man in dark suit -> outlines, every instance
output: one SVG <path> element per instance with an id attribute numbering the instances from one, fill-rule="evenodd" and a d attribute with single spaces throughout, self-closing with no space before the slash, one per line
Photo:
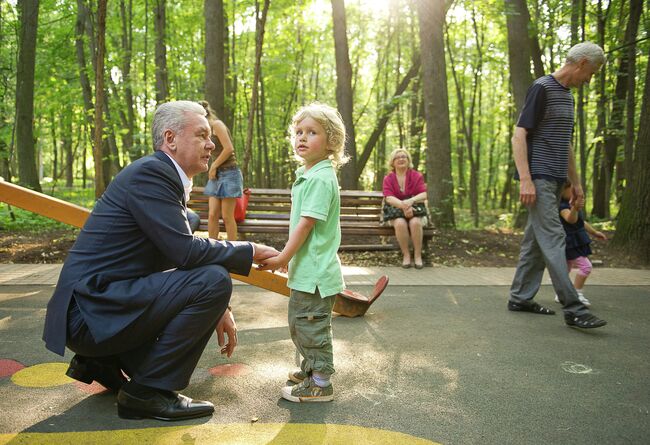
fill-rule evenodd
<path id="1" fill-rule="evenodd" d="M 75 353 L 66 375 L 87 383 L 95 380 L 117 393 L 118 413 L 122 418 L 155 418 L 165 420 L 177 420 L 211 415 L 215 408 L 210 402 L 196 401 L 175 392 L 187 386 L 198 361 L 215 328 L 222 354 L 231 355 L 237 343 L 235 320 L 228 306 L 232 290 L 229 272 L 248 275 L 253 261 L 260 262 L 279 253 L 274 248 L 252 243 L 219 241 L 191 236 L 186 207 L 193 176 L 208 169 L 208 162 L 214 146 L 210 138 L 211 131 L 202 106 L 195 102 L 179 101 L 163 104 L 156 110 L 153 123 L 154 154 L 135 161 L 118 174 L 97 203 L 80 233 L 65 262 L 54 294 L 48 305 L 43 338 L 51 351 L 63 355 L 66 346 Z"/>

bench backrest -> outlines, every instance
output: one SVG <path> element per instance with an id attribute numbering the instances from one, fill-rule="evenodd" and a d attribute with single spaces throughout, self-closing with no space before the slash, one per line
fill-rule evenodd
<path id="1" fill-rule="evenodd" d="M 250 190 L 246 219 L 263 219 L 268 220 L 289 219 L 291 204 L 291 191 L 287 189 L 267 189 L 255 188 Z M 344 190 L 341 194 L 341 221 L 370 221 L 379 222 L 383 197 L 381 192 L 354 191 Z M 202 219 L 207 218 L 208 210 L 208 196 L 203 194 L 203 187 L 194 187 L 191 196 L 188 206 L 200 215 Z"/>

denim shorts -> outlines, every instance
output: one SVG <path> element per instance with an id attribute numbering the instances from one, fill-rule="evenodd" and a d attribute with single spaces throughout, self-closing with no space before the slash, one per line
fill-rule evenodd
<path id="1" fill-rule="evenodd" d="M 204 195 L 205 195 L 217 198 L 234 198 L 241 197 L 243 193 L 243 179 L 241 171 L 238 167 L 235 167 L 217 171 L 217 179 L 213 180 L 209 180 L 204 189 Z"/>

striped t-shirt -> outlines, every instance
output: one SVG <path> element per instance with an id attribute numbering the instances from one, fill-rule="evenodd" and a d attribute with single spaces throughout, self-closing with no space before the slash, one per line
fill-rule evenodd
<path id="1" fill-rule="evenodd" d="M 574 99 L 569 89 L 563 86 L 551 75 L 547 75 L 538 79 L 532 84 L 527 93 L 524 106 L 516 126 L 527 129 L 528 162 L 532 179 L 547 179 L 563 182 L 567 179 L 569 152 L 571 145 L 574 123 Z"/>

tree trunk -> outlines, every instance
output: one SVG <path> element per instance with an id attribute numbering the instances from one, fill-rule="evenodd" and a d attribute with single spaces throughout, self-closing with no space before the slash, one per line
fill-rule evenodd
<path id="1" fill-rule="evenodd" d="M 92 89 L 89 78 L 86 63 L 84 44 L 84 35 L 89 12 L 83 0 L 77 0 L 77 13 L 75 35 L 76 58 L 79 69 L 79 77 L 81 86 L 84 105 L 86 129 L 90 134 L 94 134 L 94 126 L 92 116 L 94 108 L 92 93 Z M 82 164 L 85 166 L 85 147 L 84 150 L 84 155 Z M 85 187 L 85 169 L 84 171 L 84 189 Z"/>
<path id="2" fill-rule="evenodd" d="M 33 127 L 34 111 L 34 85 L 36 50 L 39 4 L 39 0 L 19 0 L 17 4 L 20 17 L 19 42 L 16 78 L 16 144 L 18 159 L 19 183 L 40 192 L 41 190 L 38 174 L 35 150 L 35 143 Z"/>
<path id="3" fill-rule="evenodd" d="M 346 14 L 343 0 L 331 0 L 333 20 L 333 30 L 335 46 L 336 72 L 337 79 L 336 90 L 336 97 L 338 109 L 341 115 L 346 128 L 345 152 L 349 157 L 349 162 L 341 168 L 341 185 L 343 189 L 358 189 L 358 175 L 355 132 L 353 114 L 352 68 L 350 63 L 347 36 Z"/>
<path id="4" fill-rule="evenodd" d="M 508 54 L 510 69 L 510 76 L 515 104 L 515 116 L 519 116 L 525 100 L 526 93 L 533 81 L 530 68 L 530 49 L 528 33 L 528 23 L 525 21 L 527 16 L 519 12 L 518 3 L 519 0 L 505 0 L 507 27 Z"/>
<path id="5" fill-rule="evenodd" d="M 6 96 L 7 92 L 7 80 L 4 80 L 2 84 L 2 89 L 3 93 L 0 97 L 0 134 L 6 134 L 13 133 L 13 128 L 9 130 L 10 124 L 10 112 L 7 106 Z M 4 137 L 0 137 L 0 176 L 6 180 L 11 182 L 11 176 L 9 162 L 11 156 L 10 147 L 9 145 Z M 0 2 L 0 48 L 4 48 L 6 36 L 4 32 L 5 14 L 4 16 L 5 10 L 3 8 L 6 4 Z"/>
<path id="6" fill-rule="evenodd" d="M 125 132 L 122 135 L 123 150 L 128 156 L 131 161 L 139 158 L 143 154 L 141 148 L 136 149 L 134 146 L 134 137 L 135 119 L 133 93 L 131 74 L 132 50 L 132 4 L 130 0 L 127 8 L 124 0 L 120 0 L 120 12 L 122 32 L 121 41 L 123 53 L 122 65 L 122 69 L 124 89 L 124 97 L 126 112 L 120 110 L 120 114 Z"/>
<path id="7" fill-rule="evenodd" d="M 74 159 L 72 145 L 73 145 L 72 128 L 73 117 L 71 108 L 67 108 L 64 113 L 63 117 L 61 134 L 62 144 L 62 153 L 63 155 L 61 161 L 65 163 L 63 167 L 66 183 L 66 187 L 72 187 L 74 177 L 73 168 Z"/>
<path id="8" fill-rule="evenodd" d="M 623 115 L 625 108 L 628 91 L 628 69 L 630 54 L 626 49 L 621 49 L 620 54 L 619 65 L 617 71 L 615 91 L 612 100 L 612 106 L 608 125 L 604 137 L 604 155 L 602 159 L 600 175 L 605 181 L 604 189 L 605 193 L 604 199 L 607 204 L 610 201 L 614 171 L 614 167 L 617 162 L 618 150 L 621 143 L 621 137 L 624 133 L 624 126 Z M 642 0 L 631 0 L 628 20 L 622 45 L 628 45 L 635 41 L 641 16 L 642 4 Z"/>
<path id="9" fill-rule="evenodd" d="M 97 35 L 96 68 L 95 75 L 95 105 L 94 128 L 94 139 L 93 148 L 95 172 L 95 198 L 99 199 L 105 190 L 106 184 L 104 176 L 103 155 L 102 147 L 104 95 L 104 67 L 105 45 L 105 35 L 107 0 L 98 0 L 97 18 L 98 22 Z"/>
<path id="10" fill-rule="evenodd" d="M 169 85 L 166 56 L 166 0 L 156 0 L 154 15 L 154 28 L 156 36 L 155 47 L 155 59 L 156 97 L 156 101 L 158 105 L 167 101 L 169 96 Z"/>
<path id="11" fill-rule="evenodd" d="M 225 41 L 227 36 L 228 30 L 225 24 L 224 4 L 223 0 L 205 0 L 204 4 L 205 14 L 205 27 L 206 31 L 205 42 L 205 98 L 212 106 L 220 119 L 224 119 L 227 114 L 225 108 L 225 79 L 226 71 L 225 66 L 227 59 L 225 56 Z"/>
<path id="12" fill-rule="evenodd" d="M 418 8 L 420 43 L 420 51 L 422 60 L 427 146 L 427 176 L 428 198 L 433 220 L 438 227 L 455 227 L 453 201 L 453 183 L 451 171 L 451 149 L 449 111 L 445 62 L 444 37 L 445 4 L 444 0 L 419 0 L 417 4 Z"/>
<path id="13" fill-rule="evenodd" d="M 627 47 L 628 55 L 628 74 L 627 78 L 628 84 L 627 107 L 626 120 L 626 125 L 624 149 L 625 158 L 624 169 L 625 174 L 623 179 L 629 184 L 633 167 L 634 153 L 635 112 L 636 106 L 635 95 L 636 85 L 636 44 L 632 44 Z"/>
<path id="14" fill-rule="evenodd" d="M 618 219 L 617 230 L 613 243 L 628 252 L 634 252 L 639 255 L 640 259 L 646 263 L 650 263 L 650 170 L 648 166 L 650 162 L 650 69 L 646 69 L 644 92 L 638 134 L 635 147 L 633 167 L 624 194 Z"/>
<path id="15" fill-rule="evenodd" d="M 260 111 L 258 119 L 259 120 L 261 136 L 261 145 L 263 148 L 264 172 L 265 170 L 264 179 L 264 185 L 267 189 L 272 187 L 271 182 L 273 176 L 270 164 L 269 148 L 266 125 L 266 101 L 264 75 L 260 77 Z"/>
<path id="16" fill-rule="evenodd" d="M 410 102 L 410 114 L 409 137 L 408 139 L 415 170 L 419 170 L 420 156 L 423 128 L 424 130 L 424 103 L 422 99 L 421 87 L 422 81 L 421 70 L 419 75 L 413 84 L 412 91 L 412 96 Z"/>
<path id="17" fill-rule="evenodd" d="M 521 12 L 521 0 L 504 0 L 506 8 L 508 54 L 510 69 L 510 76 L 515 104 L 515 121 L 519 116 L 524 103 L 527 91 L 533 81 L 530 69 L 530 63 L 531 57 L 530 50 L 531 46 L 528 31 L 529 24 L 527 20 L 530 16 Z M 526 209 L 522 205 L 514 219 L 514 226 L 518 228 L 522 228 L 525 221 Z M 513 175 L 516 170 L 516 167 L 512 166 L 510 170 Z"/>
<path id="18" fill-rule="evenodd" d="M 250 107 L 248 117 L 247 131 L 242 172 L 245 182 L 249 180 L 249 166 L 252 156 L 252 149 L 254 122 L 258 100 L 258 95 L 261 72 L 261 61 L 263 50 L 263 43 L 265 27 L 270 0 L 264 0 L 263 7 L 260 16 L 259 8 L 259 4 L 256 0 L 256 41 L 255 58 L 254 77 L 252 87 Z"/>
<path id="19" fill-rule="evenodd" d="M 604 155 L 604 145 L 601 138 L 598 138 L 594 148 L 593 168 L 592 172 L 593 200 L 592 214 L 597 217 L 602 218 L 609 218 L 609 203 L 608 199 L 609 194 L 606 189 L 608 186 L 601 164 L 605 162 Z M 598 74 L 598 103 L 596 108 L 597 116 L 597 120 L 596 137 L 602 136 L 606 129 L 606 108 L 607 104 L 606 89 L 606 70 L 602 69 Z M 599 0 L 597 17 L 598 43 L 603 49 L 605 46 L 605 37 L 607 17 L 609 12 L 609 6 L 603 15 L 602 8 L 602 0 Z"/>

